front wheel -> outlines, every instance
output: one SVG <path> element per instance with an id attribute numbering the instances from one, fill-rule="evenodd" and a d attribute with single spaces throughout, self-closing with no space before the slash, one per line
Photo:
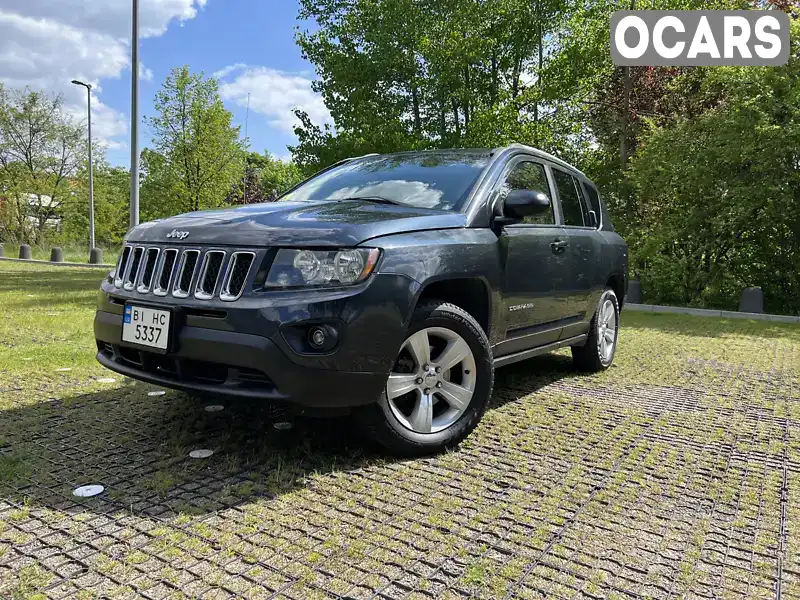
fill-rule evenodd
<path id="1" fill-rule="evenodd" d="M 490 348 L 486 335 L 472 316 L 457 306 L 439 301 L 431 301 L 422 305 L 415 311 L 407 337 L 401 347 L 380 399 L 376 404 L 365 407 L 358 415 L 367 432 L 377 442 L 396 455 L 413 456 L 437 453 L 458 444 L 473 430 L 485 412 L 492 390 L 494 373 Z"/>
<path id="2" fill-rule="evenodd" d="M 603 292 L 594 315 L 590 324 L 589 335 L 585 346 L 572 346 L 573 362 L 579 370 L 586 372 L 598 372 L 608 369 L 612 364 L 616 350 L 619 330 L 619 304 L 615 293 L 612 289 L 608 288 Z"/>

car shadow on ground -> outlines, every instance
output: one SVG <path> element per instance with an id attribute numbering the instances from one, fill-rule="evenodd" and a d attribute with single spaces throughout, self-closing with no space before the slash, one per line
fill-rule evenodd
<path id="1" fill-rule="evenodd" d="M 352 472 L 374 464 L 396 462 L 362 435 L 351 417 L 321 418 L 290 418 L 284 410 L 263 403 L 222 402 L 223 410 L 212 413 L 205 409 L 213 400 L 200 400 L 171 390 L 160 396 L 148 395 L 158 388 L 127 381 L 118 387 L 100 392 L 55 399 L 0 411 L 0 502 L 70 511 L 83 509 L 104 514 L 120 511 L 168 519 L 186 515 L 202 515 L 262 498 L 275 498 L 304 486 L 315 477 L 334 472 Z M 546 355 L 498 370 L 490 411 L 534 392 L 564 377 L 578 376 L 566 355 Z M 106 487 L 103 495 L 89 499 L 74 499 L 71 491 L 78 486 L 98 483 Z M 210 449 L 215 453 L 206 459 L 192 459 L 191 450 Z M 292 423 L 286 430 L 281 423 Z"/>

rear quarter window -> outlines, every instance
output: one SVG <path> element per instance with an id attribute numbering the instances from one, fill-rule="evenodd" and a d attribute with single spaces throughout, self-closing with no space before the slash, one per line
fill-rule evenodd
<path id="1" fill-rule="evenodd" d="M 602 219 L 601 206 L 598 189 L 594 185 L 585 181 L 583 183 L 584 194 L 589 210 L 595 211 L 597 221 L 597 225 L 599 228 L 601 219 Z"/>

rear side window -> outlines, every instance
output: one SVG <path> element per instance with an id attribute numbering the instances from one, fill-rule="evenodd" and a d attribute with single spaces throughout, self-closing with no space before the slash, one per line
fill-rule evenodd
<path id="1" fill-rule="evenodd" d="M 564 225 L 579 226 L 585 226 L 584 218 L 585 208 L 579 195 L 575 179 L 569 174 L 554 167 L 552 170 L 561 204 L 564 221 Z"/>

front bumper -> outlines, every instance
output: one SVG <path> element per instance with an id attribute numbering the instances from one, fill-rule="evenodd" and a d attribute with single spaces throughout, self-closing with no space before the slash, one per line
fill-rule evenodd
<path id="1" fill-rule="evenodd" d="M 94 324 L 98 361 L 109 369 L 132 378 L 184 391 L 256 400 L 272 400 L 316 408 L 337 408 L 358 406 L 376 401 L 383 390 L 389 370 L 403 338 L 415 282 L 411 286 L 394 276 L 378 276 L 370 285 L 347 296 L 326 293 L 289 296 L 265 296 L 258 300 L 242 298 L 243 302 L 220 304 L 183 300 L 137 297 L 136 292 L 124 292 L 105 282 L 101 288 Z M 180 315 L 175 320 L 174 341 L 168 354 L 121 342 L 122 313 L 127 302 L 175 310 Z M 295 351 L 286 332 L 294 327 L 316 322 L 335 322 L 342 332 L 339 343 L 332 352 L 316 355 Z M 219 311 L 210 317 L 204 313 Z"/>

